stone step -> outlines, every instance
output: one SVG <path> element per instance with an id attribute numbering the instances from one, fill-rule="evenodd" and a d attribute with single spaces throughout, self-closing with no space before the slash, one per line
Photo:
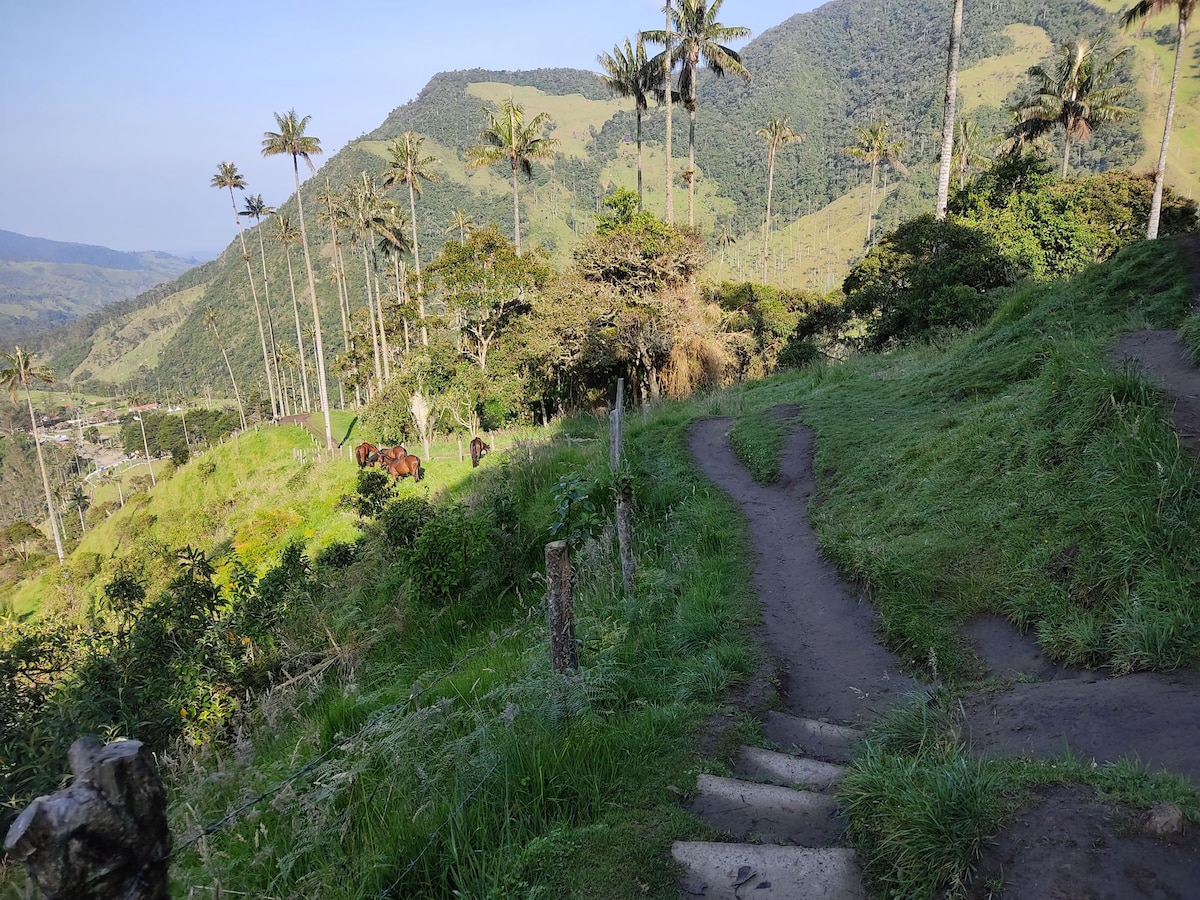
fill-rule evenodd
<path id="1" fill-rule="evenodd" d="M 852 750 L 862 739 L 863 733 L 856 728 L 769 711 L 763 727 L 765 736 L 787 752 L 829 761 L 842 763 L 849 762 Z"/>
<path id="2" fill-rule="evenodd" d="M 801 786 L 809 790 L 826 791 L 836 783 L 844 771 L 843 767 L 822 761 L 750 746 L 741 746 L 733 764 L 734 775 L 748 780 L 765 781 L 785 786 Z"/>
<path id="3" fill-rule="evenodd" d="M 847 848 L 820 849 L 766 845 L 702 842 L 674 842 L 672 849 L 673 858 L 684 867 L 685 873 L 680 882 L 680 897 L 698 897 L 707 900 L 859 900 L 867 900 L 855 851 Z"/>
<path id="4" fill-rule="evenodd" d="M 827 794 L 799 791 L 773 784 L 762 784 L 709 775 L 699 775 L 696 792 L 688 806 L 689 810 L 714 828 L 739 839 L 810 847 L 832 847 L 844 842 L 845 826 L 835 799 Z"/>

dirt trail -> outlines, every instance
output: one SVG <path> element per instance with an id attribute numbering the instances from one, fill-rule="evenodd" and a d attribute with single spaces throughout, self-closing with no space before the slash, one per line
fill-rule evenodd
<path id="1" fill-rule="evenodd" d="M 743 508 L 755 554 L 754 584 L 763 608 L 765 647 L 785 671 L 784 698 L 789 713 L 844 723 L 864 724 L 916 685 L 875 638 L 873 611 L 818 553 L 806 509 L 815 491 L 812 473 L 813 433 L 801 425 L 785 446 L 777 482 L 759 486 L 734 456 L 727 441 L 728 418 L 698 422 L 689 444 L 698 467 Z M 1057 667 L 1042 656 L 1034 639 L 1019 634 L 1005 620 L 989 617 L 971 624 L 964 633 L 996 676 L 1037 679 L 967 699 L 966 729 L 974 751 L 1004 755 L 1057 756 L 1069 748 L 1077 756 L 1102 762 L 1127 757 L 1181 774 L 1200 784 L 1200 673 L 1145 673 L 1118 678 Z M 1148 817 L 1099 800 L 1090 790 L 1053 789 L 986 847 L 973 895 L 992 899 L 1123 900 L 1139 897 L 1200 899 L 1200 829 L 1186 823 L 1165 836 L 1148 834 Z M 780 412 L 795 417 L 799 411 L 789 408 Z"/>
<path id="2" fill-rule="evenodd" d="M 735 463 L 726 435 L 731 420 L 712 419 L 699 422 L 691 434 L 690 449 L 700 469 L 740 504 L 749 522 L 750 538 L 756 557 L 753 583 L 762 603 L 767 651 L 780 662 L 786 682 L 784 688 L 787 710 L 791 714 L 852 725 L 876 715 L 890 701 L 914 688 L 913 680 L 901 673 L 897 659 L 874 640 L 874 609 L 843 584 L 835 569 L 819 555 L 807 514 L 808 501 L 816 491 L 812 475 L 813 431 L 800 426 L 785 444 L 778 481 L 770 485 L 757 484 L 744 466 Z"/>

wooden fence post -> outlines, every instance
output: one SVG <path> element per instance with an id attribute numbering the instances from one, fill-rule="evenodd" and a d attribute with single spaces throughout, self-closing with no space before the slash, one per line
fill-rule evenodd
<path id="1" fill-rule="evenodd" d="M 117 741 L 104 745 L 94 735 L 77 739 L 67 755 L 74 782 L 56 793 L 36 799 L 14 821 L 3 844 L 10 857 L 24 864 L 28 875 L 47 900 L 167 900 L 170 838 L 166 814 L 166 792 L 150 753 L 139 740 Z"/>
<path id="2" fill-rule="evenodd" d="M 614 472 L 620 468 L 622 446 L 624 378 L 617 379 L 616 402 L 610 416 L 610 468 Z"/>
<path id="3" fill-rule="evenodd" d="M 464 461 L 463 445 L 461 435 L 457 436 L 458 460 L 460 464 Z"/>
<path id="4" fill-rule="evenodd" d="M 551 660 L 553 670 L 558 673 L 576 669 L 578 665 L 578 655 L 574 633 L 572 585 L 572 572 L 567 541 L 560 540 L 545 544 Z"/>

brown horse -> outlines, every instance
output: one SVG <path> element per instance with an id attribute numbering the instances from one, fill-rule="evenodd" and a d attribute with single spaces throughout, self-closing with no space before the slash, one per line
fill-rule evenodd
<path id="1" fill-rule="evenodd" d="M 477 436 L 470 441 L 470 452 L 473 467 L 478 467 L 482 456 L 490 451 L 490 446 Z"/>
<path id="2" fill-rule="evenodd" d="M 360 469 L 375 463 L 375 458 L 379 452 L 378 448 L 374 445 L 368 442 L 364 442 L 355 447 L 354 454 L 357 464 Z"/>
<path id="3" fill-rule="evenodd" d="M 421 460 L 415 455 L 405 455 L 401 457 L 384 460 L 382 464 L 386 471 L 398 480 L 411 475 L 416 483 L 423 479 Z"/>

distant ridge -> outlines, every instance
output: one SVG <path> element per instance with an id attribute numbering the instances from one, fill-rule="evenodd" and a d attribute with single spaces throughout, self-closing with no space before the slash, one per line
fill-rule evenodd
<path id="1" fill-rule="evenodd" d="M 194 258 L 184 259 L 159 251 L 131 252 L 113 250 L 102 246 L 58 241 L 25 235 L 0 229 L 0 262 L 40 262 L 73 263 L 112 269 L 133 270 L 167 271 L 178 268 L 180 273 L 202 261 Z"/>

